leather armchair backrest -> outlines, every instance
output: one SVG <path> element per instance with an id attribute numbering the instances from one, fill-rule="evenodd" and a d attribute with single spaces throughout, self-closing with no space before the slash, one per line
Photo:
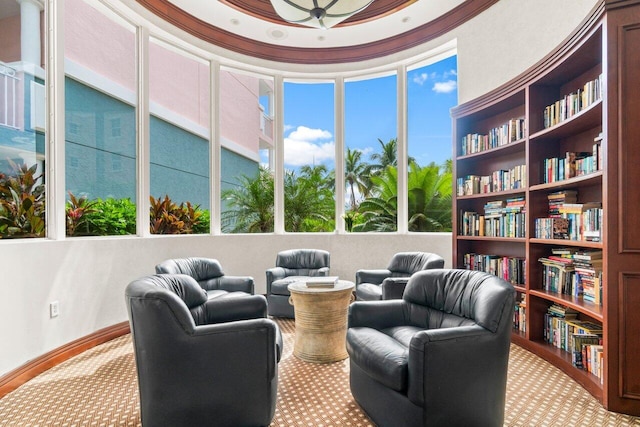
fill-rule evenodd
<path id="1" fill-rule="evenodd" d="M 167 306 L 185 330 L 193 330 L 196 325 L 194 314 L 199 312 L 207 301 L 207 294 L 193 278 L 187 275 L 159 274 L 141 278 L 132 282 L 127 286 L 125 294 L 129 302 L 128 306 L 129 310 L 136 310 L 136 318 L 140 320 L 144 317 L 143 323 L 155 324 L 158 328 L 160 323 L 165 321 Z"/>
<path id="2" fill-rule="evenodd" d="M 321 268 L 330 266 L 330 257 L 329 252 L 323 250 L 311 249 L 294 249 L 283 251 L 278 253 L 276 261 L 276 266 L 292 270 L 297 275 L 309 275 L 310 270 L 316 270 Z"/>
<path id="3" fill-rule="evenodd" d="M 475 323 L 493 332 L 497 331 L 499 325 L 507 323 L 501 318 L 504 311 L 504 305 L 512 302 L 515 291 L 512 285 L 496 276 L 484 272 L 454 269 L 431 269 L 415 273 L 408 282 L 402 299 L 407 302 L 409 307 L 408 314 L 410 321 L 422 323 L 426 315 L 428 322 L 428 327 L 433 328 L 455 326 Z"/>
<path id="4" fill-rule="evenodd" d="M 402 252 L 394 254 L 387 268 L 390 271 L 397 274 L 403 274 L 409 276 L 418 271 L 429 269 L 440 268 L 444 268 L 444 259 L 436 254 L 424 252 Z"/>
<path id="5" fill-rule="evenodd" d="M 199 282 L 204 281 L 223 276 L 224 274 L 220 263 L 216 259 L 193 257 L 188 258 L 176 259 L 169 259 L 155 266 L 156 273 L 161 274 L 185 274 L 190 276 Z"/>

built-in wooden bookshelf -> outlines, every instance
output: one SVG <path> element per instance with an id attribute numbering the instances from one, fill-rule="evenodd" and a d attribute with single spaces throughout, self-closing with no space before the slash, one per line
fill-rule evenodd
<path id="1" fill-rule="evenodd" d="M 517 292 L 512 341 L 549 361 L 580 383 L 609 410 L 640 416 L 640 244 L 640 176 L 640 40 L 640 1 L 602 0 L 582 24 L 564 43 L 525 73 L 486 95 L 452 109 L 454 136 L 453 266 L 491 271 L 512 282 Z M 589 355 L 589 371 L 580 367 L 583 361 L 575 351 L 573 335 L 589 332 L 600 336 L 599 342 L 580 337 Z M 577 325 L 590 325 L 580 330 Z"/>

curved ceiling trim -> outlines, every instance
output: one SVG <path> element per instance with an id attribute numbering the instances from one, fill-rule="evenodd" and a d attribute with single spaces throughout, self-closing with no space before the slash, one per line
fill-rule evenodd
<path id="1" fill-rule="evenodd" d="M 363 10 L 352 16 L 335 26 L 336 28 L 360 24 L 372 21 L 403 9 L 418 0 L 376 0 Z M 285 21 L 276 13 L 269 0 L 218 0 L 221 2 L 237 10 L 254 17 L 277 24 L 281 25 L 302 27 L 299 25 Z"/>
<path id="2" fill-rule="evenodd" d="M 247 38 L 222 29 L 200 19 L 184 11 L 167 0 L 135 0 L 160 18 L 187 32 L 209 43 L 234 52 L 261 59 L 278 62 L 304 64 L 333 64 L 357 62 L 379 58 L 411 48 L 437 38 L 469 20 L 488 8 L 500 0 L 467 0 L 443 15 L 410 31 L 382 40 L 369 43 L 344 47 L 316 48 L 306 48 L 287 46 L 281 46 Z"/>

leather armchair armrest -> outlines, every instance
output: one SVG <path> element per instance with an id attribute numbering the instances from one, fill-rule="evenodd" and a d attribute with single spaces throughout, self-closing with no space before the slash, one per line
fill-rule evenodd
<path id="1" fill-rule="evenodd" d="M 389 277 L 393 273 L 386 269 L 361 269 L 356 271 L 356 285 L 363 283 L 381 284 L 385 278 Z"/>
<path id="2" fill-rule="evenodd" d="M 254 278 L 247 276 L 248 277 L 240 276 L 225 276 L 220 277 L 220 289 L 230 292 L 234 292 L 239 291 L 248 293 L 254 295 Z"/>
<path id="3" fill-rule="evenodd" d="M 438 401 L 438 395 L 451 396 L 463 396 L 473 393 L 471 385 L 477 382 L 480 390 L 474 391 L 481 395 L 483 387 L 490 387 L 493 382 L 488 378 L 484 381 L 479 381 L 478 377 L 487 377 L 488 373 L 494 375 L 494 370 L 489 369 L 485 365 L 488 360 L 495 359 L 496 348 L 489 342 L 495 339 L 495 334 L 478 325 L 456 327 L 425 330 L 415 334 L 411 340 L 408 360 L 409 370 L 409 376 L 413 381 L 409 386 L 407 396 L 415 404 L 422 407 L 427 402 Z M 442 388 L 436 390 L 435 384 Z"/>
<path id="4" fill-rule="evenodd" d="M 349 306 L 348 319 L 348 327 L 367 327 L 375 329 L 382 329 L 403 324 L 405 319 L 405 304 L 403 300 L 390 300 L 388 301 L 358 301 L 354 302 Z"/>
<path id="5" fill-rule="evenodd" d="M 274 281 L 285 278 L 286 274 L 285 269 L 281 267 L 273 267 L 266 270 L 266 291 L 267 295 L 271 295 L 271 286 Z"/>
<path id="6" fill-rule="evenodd" d="M 405 288 L 409 280 L 409 277 L 389 277 L 384 279 L 381 285 L 382 291 L 382 300 L 398 299 L 402 299 Z"/>
<path id="7" fill-rule="evenodd" d="M 261 295 L 252 295 L 244 297 L 217 298 L 209 300 L 204 304 L 206 312 L 206 323 L 211 324 L 244 320 L 262 318 L 267 318 L 267 302 L 265 297 Z"/>

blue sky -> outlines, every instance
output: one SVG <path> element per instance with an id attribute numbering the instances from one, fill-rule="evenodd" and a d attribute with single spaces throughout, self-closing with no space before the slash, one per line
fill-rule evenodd
<path id="1" fill-rule="evenodd" d="M 457 73 L 456 56 L 438 62 L 409 72 L 407 82 L 409 156 L 415 157 L 419 164 L 424 165 L 432 161 L 441 164 L 452 155 L 450 108 L 457 104 Z M 333 169 L 334 151 L 334 87 L 332 83 L 315 84 L 285 83 L 284 91 L 285 155 L 285 167 L 294 168 L 304 165 L 323 163 Z M 345 83 L 345 146 L 363 151 L 365 160 L 369 160 L 369 155 L 379 150 L 378 138 L 385 142 L 397 136 L 396 111 L 396 75 L 385 77 Z"/>

